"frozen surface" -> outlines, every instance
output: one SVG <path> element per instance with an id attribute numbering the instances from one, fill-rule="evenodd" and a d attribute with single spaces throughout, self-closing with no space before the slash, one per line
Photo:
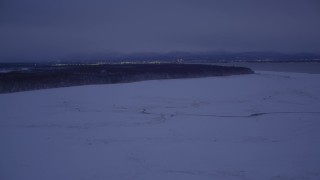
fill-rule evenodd
<path id="1" fill-rule="evenodd" d="M 307 179 L 316 180 L 320 179 L 320 75 L 314 74 L 263 72 L 251 75 L 190 79 L 149 81 L 125 84 L 99 85 L 43 90 L 0 95 L 0 179 L 7 180 L 164 180 L 192 179 L 201 180 L 209 179 L 228 180 L 294 180 Z"/>

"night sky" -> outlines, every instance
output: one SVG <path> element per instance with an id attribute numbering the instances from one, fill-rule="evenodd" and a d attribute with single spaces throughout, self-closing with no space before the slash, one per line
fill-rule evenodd
<path id="1" fill-rule="evenodd" d="M 308 52 L 315 53 L 320 53 L 320 0 L 315 0 L 0 0 L 0 61 L 5 61 L 7 57 L 30 57 L 34 56 L 46 57 L 115 52 L 125 53 L 142 52 L 155 52 L 162 53 L 174 51 L 199 52 L 210 51 L 228 51 L 233 52 L 256 51 L 274 51 L 288 53 Z"/>

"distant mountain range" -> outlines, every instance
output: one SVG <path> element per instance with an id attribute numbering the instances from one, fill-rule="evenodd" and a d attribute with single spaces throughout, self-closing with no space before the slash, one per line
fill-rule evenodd
<path id="1" fill-rule="evenodd" d="M 70 57 L 66 58 L 62 58 L 61 61 L 78 62 L 91 62 L 95 61 L 99 62 L 139 62 L 143 61 L 147 62 L 156 61 L 166 61 L 173 62 L 171 61 L 184 62 L 222 62 L 249 61 L 320 61 L 320 54 L 306 53 L 287 54 L 283 53 L 273 52 L 242 52 L 238 53 L 224 52 L 171 52 L 169 53 L 135 53 L 129 54 L 115 53 L 97 54 L 93 55 L 75 56 Z"/>
<path id="2" fill-rule="evenodd" d="M 76 55 L 72 56 L 58 57 L 47 59 L 37 57 L 21 58 L 14 58 L 2 59 L 1 62 L 39 62 L 62 63 L 106 63 L 129 62 L 137 62 L 135 63 L 144 62 L 179 62 L 194 63 L 199 62 L 203 63 L 226 62 L 266 62 L 273 61 L 277 62 L 304 61 L 315 61 L 320 62 L 320 54 L 312 53 L 302 53 L 288 54 L 276 52 L 226 52 L 223 51 L 219 52 L 180 52 L 158 53 L 151 52 L 143 53 L 119 53 L 115 52 L 109 53 L 87 54 Z"/>

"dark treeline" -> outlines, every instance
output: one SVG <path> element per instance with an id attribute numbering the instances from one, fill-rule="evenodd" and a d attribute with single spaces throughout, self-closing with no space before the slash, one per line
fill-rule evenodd
<path id="1" fill-rule="evenodd" d="M 77 65 L 55 66 L 47 66 L 35 67 L 26 71 L 14 71 L 6 73 L 0 73 L 0 93 L 6 93 L 30 90 L 73 86 L 95 84 L 104 84 L 121 83 L 148 80 L 163 79 L 186 78 L 204 77 L 213 76 L 223 76 L 245 74 L 249 74 L 254 73 L 251 69 L 242 67 L 229 67 L 208 65 L 192 64 L 110 64 L 106 65 Z"/>

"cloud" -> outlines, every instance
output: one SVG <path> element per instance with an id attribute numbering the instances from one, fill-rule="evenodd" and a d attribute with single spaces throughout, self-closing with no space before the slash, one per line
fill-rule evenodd
<path id="1" fill-rule="evenodd" d="M 148 51 L 163 52 L 180 50 L 189 51 L 223 50 L 232 51 L 254 51 L 267 50 L 285 52 L 320 52 L 320 25 L 317 21 L 320 17 L 320 2 L 313 0 L 245 0 L 241 1 L 235 0 L 231 1 L 213 0 L 70 0 L 27 0 L 2 0 L 0 7 L 0 56 L 17 55 L 25 56 L 29 55 L 48 56 L 84 53 L 96 53 L 108 51 L 131 52 L 143 52 Z"/>

